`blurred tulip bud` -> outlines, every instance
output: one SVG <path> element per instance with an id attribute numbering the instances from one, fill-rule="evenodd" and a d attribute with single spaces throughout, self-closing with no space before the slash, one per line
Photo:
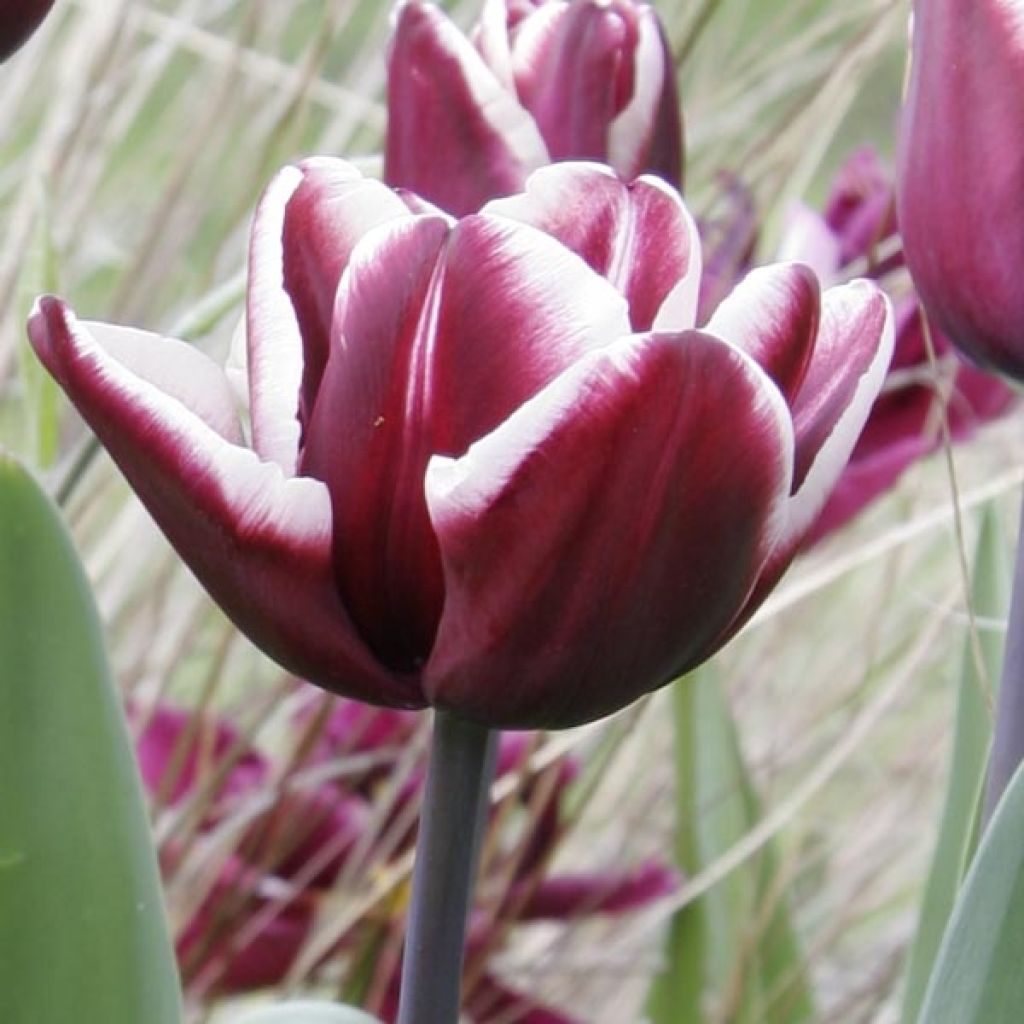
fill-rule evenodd
<path id="1" fill-rule="evenodd" d="M 385 178 L 392 185 L 408 188 L 458 216 L 475 211 L 490 199 L 520 192 L 530 171 L 555 160 L 590 159 L 608 163 L 626 180 L 651 172 L 679 188 L 682 170 L 682 128 L 673 62 L 662 27 L 652 6 L 627 0 L 486 0 L 479 23 L 467 39 L 438 7 L 420 0 L 409 0 L 397 8 L 389 58 L 388 107 Z"/>
<path id="2" fill-rule="evenodd" d="M 25 43 L 46 17 L 53 5 L 54 0 L 0 0 L 0 61 L 5 60 Z"/>
<path id="3" fill-rule="evenodd" d="M 911 74 L 902 123 L 898 192 L 900 217 L 908 266 L 926 308 L 960 349 L 978 363 L 1024 381 L 1024 67 L 1024 2 L 1019 0 L 915 0 Z"/>

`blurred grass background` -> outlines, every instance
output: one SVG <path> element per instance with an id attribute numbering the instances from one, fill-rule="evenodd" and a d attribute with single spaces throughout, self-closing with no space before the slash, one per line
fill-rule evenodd
<path id="1" fill-rule="evenodd" d="M 103 455 L 89 458 L 84 429 L 26 350 L 23 323 L 34 294 L 57 290 L 85 317 L 120 321 L 186 337 L 222 359 L 240 316 L 247 224 L 259 193 L 277 166 L 307 153 L 335 153 L 377 174 L 385 116 L 382 98 L 389 8 L 373 0 L 60 0 L 40 34 L 0 72 L 0 445 L 28 460 L 60 496 L 100 600 L 117 675 L 126 695 L 143 704 L 161 699 L 219 708 L 267 750 L 284 748 L 295 695 L 288 681 L 231 628 L 177 561 Z M 801 559 L 751 627 L 717 659 L 763 809 L 755 832 L 683 891 L 691 896 L 773 837 L 822 1022 L 897 1021 L 901 974 L 934 837 L 949 755 L 955 687 L 970 626 L 961 558 L 970 557 L 981 507 L 1010 522 L 1024 465 L 1018 414 L 954 452 L 965 537 L 956 536 L 950 469 L 940 455 L 915 468 L 896 490 L 847 529 Z M 820 203 L 833 173 L 850 149 L 869 141 L 891 156 L 910 5 L 902 0 L 665 0 L 657 4 L 678 57 L 688 142 L 687 197 L 698 213 L 713 208 L 720 170 L 739 176 L 753 191 L 764 226 L 760 256 L 772 253 L 787 206 L 800 196 Z M 596 867 L 671 850 L 674 806 L 671 716 L 665 693 L 597 727 L 553 737 L 550 746 L 590 752 L 597 789 L 581 805 L 560 859 L 567 865 Z M 623 923 L 533 927 L 503 954 L 502 968 L 522 987 L 540 991 L 595 1024 L 638 1020 L 670 906 Z M 708 1000 L 708 1021 L 736 1020 L 737 994 L 722 990 Z M 478 0 L 446 5 L 462 25 L 472 23 Z M 192 899 L 182 883 L 168 887 L 172 912 Z M 999 633 L 1002 621 L 978 618 L 975 628 Z M 157 808 L 157 837 L 171 827 Z"/>

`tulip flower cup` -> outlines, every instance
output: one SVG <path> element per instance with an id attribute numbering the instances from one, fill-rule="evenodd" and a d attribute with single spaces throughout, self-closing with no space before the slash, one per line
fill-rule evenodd
<path id="1" fill-rule="evenodd" d="M 133 329 L 81 322 L 56 298 L 39 299 L 28 326 L 34 348 L 99 437 L 182 558 L 241 630 L 285 668 L 341 695 L 396 708 L 435 707 L 437 714 L 399 1020 L 404 1024 L 455 1021 L 467 894 L 496 728 L 563 728 L 608 715 L 704 661 L 734 635 L 782 575 L 842 471 L 885 375 L 894 342 L 890 303 L 864 280 L 824 291 L 808 267 L 788 263 L 755 270 L 724 300 L 703 330 L 694 328 L 701 262 L 694 224 L 676 192 L 654 176 L 623 183 L 607 166 L 566 162 L 536 171 L 523 192 L 456 221 L 417 196 L 363 178 L 342 160 L 314 159 L 279 174 L 260 203 L 252 233 L 244 340 L 227 373 L 190 345 Z M 232 380 L 248 407 L 249 432 L 242 428 Z"/>

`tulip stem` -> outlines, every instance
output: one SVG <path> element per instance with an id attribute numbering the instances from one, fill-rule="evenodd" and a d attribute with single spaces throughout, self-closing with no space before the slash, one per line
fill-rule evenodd
<path id="1" fill-rule="evenodd" d="M 1007 785 L 1024 757 L 1024 504 L 1022 504 L 1013 583 L 1000 685 L 995 715 L 994 735 L 989 767 L 984 809 L 984 825 L 990 820 Z"/>
<path id="2" fill-rule="evenodd" d="M 422 806 L 402 971 L 398 1024 L 454 1024 L 458 1021 L 466 928 L 478 863 L 481 836 L 489 804 L 490 785 L 494 775 L 497 733 L 439 710 L 435 714 L 427 781 Z"/>

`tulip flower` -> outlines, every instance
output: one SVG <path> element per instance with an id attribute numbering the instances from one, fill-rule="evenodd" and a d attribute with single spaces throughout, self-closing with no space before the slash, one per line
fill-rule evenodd
<path id="1" fill-rule="evenodd" d="M 889 376 L 845 469 L 806 542 L 810 545 L 846 523 L 870 502 L 891 488 L 910 465 L 935 451 L 944 439 L 938 418 L 944 415 L 950 441 L 957 442 L 971 439 L 978 427 L 1006 413 L 1015 404 L 1015 392 L 999 379 L 958 359 L 950 340 L 934 321 L 928 325 L 934 363 L 945 382 L 936 381 L 924 334 L 923 314 L 916 294 L 904 294 L 897 300 L 895 346 Z M 868 147 L 854 152 L 838 173 L 822 216 L 802 207 L 795 210 L 779 255 L 808 262 L 824 281 L 839 280 L 852 264 L 864 265 L 869 276 L 892 288 L 903 282 L 897 275 L 904 267 L 892 180 L 877 154 Z"/>
<path id="2" fill-rule="evenodd" d="M 53 6 L 54 0 L 0 0 L 0 61 L 5 60 L 25 43 L 41 24 Z"/>
<path id="3" fill-rule="evenodd" d="M 456 222 L 370 180 L 339 160 L 315 160 L 280 174 L 259 206 L 252 237 L 246 328 L 251 441 L 243 434 L 225 373 L 184 343 L 134 330 L 82 322 L 57 298 L 42 298 L 30 318 L 34 348 L 100 438 L 179 553 L 238 626 L 284 667 L 336 693 L 394 707 L 434 706 L 469 721 L 496 728 L 565 727 L 607 715 L 700 663 L 725 643 L 774 585 L 811 527 L 856 440 L 892 355 L 889 301 L 868 281 L 820 291 L 813 273 L 799 264 L 761 268 L 740 284 L 700 332 L 694 328 L 700 255 L 692 220 L 674 191 L 648 176 L 628 185 L 597 165 L 555 164 L 534 174 L 526 192 Z"/>
<path id="4" fill-rule="evenodd" d="M 650 172 L 679 187 L 682 173 L 682 128 L 673 62 L 662 27 L 651 5 L 623 0 L 486 0 L 479 23 L 467 39 L 438 7 L 420 0 L 408 0 L 397 8 L 388 64 L 388 123 L 385 156 L 385 181 L 411 190 L 458 216 L 475 212 L 489 200 L 519 192 L 531 171 L 554 161 L 588 159 L 609 163 L 626 180 Z"/>
<path id="5" fill-rule="evenodd" d="M 903 226 L 907 263 L 926 308 L 964 353 L 980 364 L 1024 382 L 1024 147 L 1024 7 L 1019 0 L 933 0 L 915 3 L 910 79 L 901 125 L 899 165 L 899 213 Z M 984 819 L 987 823 L 1024 756 L 1024 521 L 1022 517 L 985 800 Z"/>
<path id="6" fill-rule="evenodd" d="M 232 759 L 200 828 L 199 843 L 235 814 L 252 820 L 213 884 L 182 927 L 177 949 L 187 979 L 217 978 L 214 987 L 224 992 L 242 993 L 282 983 L 313 930 L 318 905 L 327 898 L 350 857 L 357 837 L 370 826 L 373 793 L 379 782 L 380 765 L 341 775 L 311 790 L 289 789 L 273 804 L 254 816 L 249 808 L 263 796 L 274 775 L 272 759 L 248 745 L 226 720 L 193 718 L 189 713 L 161 704 L 146 720 L 136 744 L 144 781 L 153 798 L 169 793 L 172 806 L 194 797 L 200 784 L 217 774 L 225 758 Z M 502 893 L 498 915 L 492 902 L 473 910 L 467 958 L 478 979 L 466 996 L 467 1018 L 483 1024 L 515 1006 L 521 1020 L 542 1012 L 571 1024 L 571 1019 L 506 985 L 492 963 L 513 937 L 517 925 L 534 921 L 568 921 L 595 915 L 621 915 L 649 904 L 674 890 L 678 881 L 673 870 L 655 860 L 611 872 L 549 873 L 548 864 L 564 833 L 563 802 L 579 767 L 573 758 L 565 758 L 546 769 L 554 779 L 530 778 L 516 789 L 516 799 L 529 814 L 529 831 L 518 837 L 510 869 L 506 860 L 492 860 L 485 888 L 492 901 L 496 892 Z M 311 759 L 315 765 L 370 752 L 391 772 L 416 723 L 408 714 L 342 702 L 330 715 Z M 518 781 L 532 744 L 527 733 L 504 736 L 499 753 L 498 776 Z M 397 1013 L 398 963 L 384 982 L 379 1016 L 391 1022 Z M 340 940 L 344 950 L 354 951 L 381 922 L 368 916 Z M 403 807 L 421 801 L 425 774 L 420 764 L 398 797 Z M 305 876 L 311 863 L 324 863 L 324 869 L 312 879 Z M 165 855 L 164 868 L 172 877 L 180 865 Z M 398 858 L 415 840 L 414 832 L 393 853 Z"/>
<path id="7" fill-rule="evenodd" d="M 978 363 L 1024 381 L 1024 168 L 1024 10 L 1019 0 L 930 0 L 915 3 L 911 73 L 902 124 L 899 165 L 899 209 L 908 266 L 927 310 L 960 349 Z"/>

